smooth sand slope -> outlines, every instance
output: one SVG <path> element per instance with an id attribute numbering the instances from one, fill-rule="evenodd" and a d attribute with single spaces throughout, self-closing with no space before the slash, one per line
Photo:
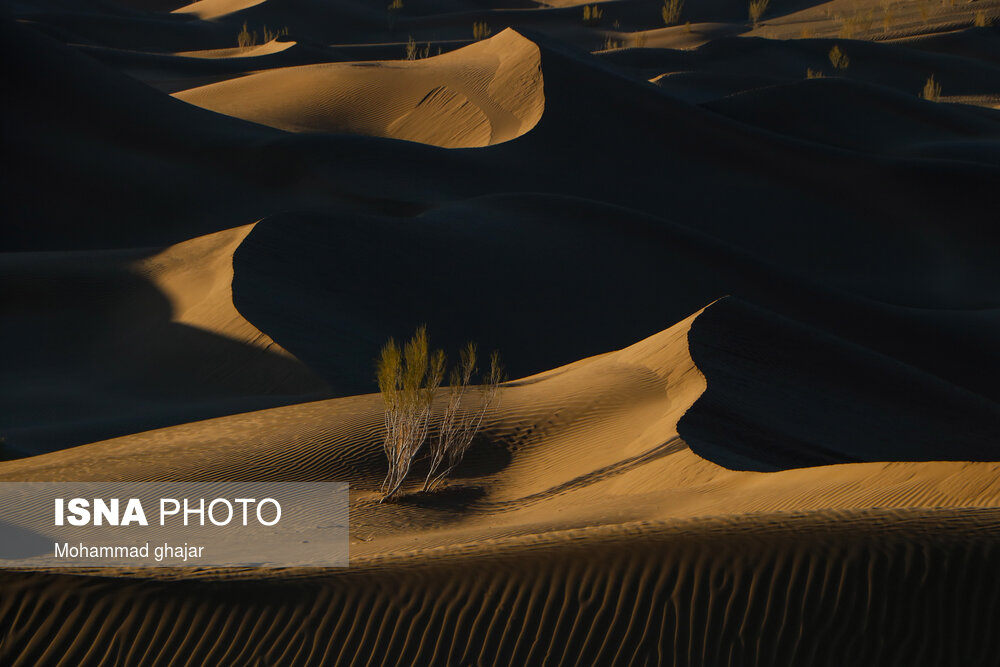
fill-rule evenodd
<path id="1" fill-rule="evenodd" d="M 528 132 L 537 122 L 545 106 L 539 52 L 535 44 L 510 30 L 488 40 L 447 54 L 416 61 L 311 65 L 292 68 L 281 68 L 177 93 L 175 97 L 208 109 L 288 131 L 349 133 L 408 140 L 450 148 L 486 146 L 510 140 Z"/>

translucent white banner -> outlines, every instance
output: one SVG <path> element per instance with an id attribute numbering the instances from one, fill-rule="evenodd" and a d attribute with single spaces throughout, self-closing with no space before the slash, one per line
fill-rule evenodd
<path id="1" fill-rule="evenodd" d="M 0 568 L 99 567 L 347 567 L 349 558 L 348 484 L 336 482 L 208 482 L 204 483 L 116 482 L 0 482 Z"/>

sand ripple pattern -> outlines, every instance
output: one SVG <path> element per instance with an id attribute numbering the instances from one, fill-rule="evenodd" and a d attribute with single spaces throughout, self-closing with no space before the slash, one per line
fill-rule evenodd
<path id="1" fill-rule="evenodd" d="M 312 573 L 299 579 L 181 582 L 4 574 L 0 618 L 4 632 L 0 661 L 14 665 L 212 664 L 219 665 L 712 665 L 731 667 L 766 665 L 992 665 L 1000 645 L 990 626 L 999 611 L 1000 579 L 994 576 L 1000 557 L 1000 511 L 982 510 L 840 513 L 836 515 L 762 515 L 688 523 L 634 535 L 604 535 L 416 563 L 404 569 L 395 561 L 339 573 Z"/>

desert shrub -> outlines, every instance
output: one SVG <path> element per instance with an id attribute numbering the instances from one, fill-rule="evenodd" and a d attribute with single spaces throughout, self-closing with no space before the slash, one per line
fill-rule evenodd
<path id="1" fill-rule="evenodd" d="M 470 342 L 461 352 L 459 363 L 452 369 L 449 380 L 448 399 L 437 435 L 430 443 L 430 465 L 423 487 L 426 492 L 432 490 L 458 466 L 479 430 L 487 413 L 499 398 L 503 372 L 496 351 L 490 357 L 490 367 L 481 385 L 474 390 L 470 388 L 470 383 L 477 370 L 477 352 L 475 344 Z M 475 405 L 466 406 L 467 399 L 474 393 L 478 396 Z"/>
<path id="2" fill-rule="evenodd" d="M 473 27 L 473 36 L 476 41 L 484 39 L 492 34 L 492 31 L 486 22 L 474 22 Z"/>
<path id="3" fill-rule="evenodd" d="M 430 56 L 431 44 L 428 42 L 422 50 L 411 35 L 409 37 L 405 47 L 405 59 L 411 61 L 418 59 L 426 58 Z"/>
<path id="4" fill-rule="evenodd" d="M 386 7 L 390 11 L 397 11 L 403 8 L 403 0 L 394 0 Z"/>
<path id="5" fill-rule="evenodd" d="M 664 5 L 661 9 L 661 14 L 664 24 L 668 26 L 673 25 L 678 23 L 683 8 L 684 0 L 664 0 Z"/>
<path id="6" fill-rule="evenodd" d="M 238 47 L 242 49 L 248 49 L 258 44 L 258 32 L 249 30 L 246 20 L 237 36 Z M 289 30 L 287 26 L 273 31 L 265 25 L 263 28 L 263 43 L 269 42 L 279 37 L 288 35 Z"/>
<path id="7" fill-rule="evenodd" d="M 382 349 L 377 366 L 377 379 L 385 410 L 385 437 L 383 445 L 388 461 L 388 473 L 381 487 L 384 500 L 390 498 L 398 491 L 410 470 L 414 458 L 427 437 L 434 395 L 444 376 L 446 360 L 443 351 L 430 352 L 426 327 L 420 327 L 402 351 L 392 338 Z"/>
<path id="8" fill-rule="evenodd" d="M 421 326 L 402 350 L 391 337 L 382 348 L 377 364 L 377 380 L 383 402 L 385 429 L 383 446 L 388 462 L 388 472 L 381 486 L 382 502 L 396 494 L 409 474 L 412 465 L 424 442 L 429 440 L 430 464 L 423 488 L 430 491 L 458 466 L 481 427 L 486 415 L 499 399 L 503 374 L 497 351 L 491 355 L 489 369 L 482 378 L 482 384 L 474 387 L 471 383 L 477 372 L 477 353 L 475 344 L 470 343 L 461 351 L 459 361 L 450 374 L 446 405 L 435 437 L 429 438 L 435 395 L 445 375 L 447 360 L 441 349 L 431 352 L 426 327 Z"/>
<path id="9" fill-rule="evenodd" d="M 823 78 L 823 72 L 819 70 L 814 70 L 811 68 L 807 68 L 806 74 L 806 78 L 808 79 Z"/>
<path id="10" fill-rule="evenodd" d="M 265 25 L 263 29 L 264 38 L 264 42 L 266 43 L 283 36 L 288 36 L 289 30 L 287 26 L 284 27 L 275 31 L 272 31 Z"/>
<path id="11" fill-rule="evenodd" d="M 610 36 L 606 36 L 600 50 L 609 50 L 623 48 L 625 44 L 621 41 L 617 40 Z"/>
<path id="12" fill-rule="evenodd" d="M 921 97 L 926 100 L 936 102 L 940 100 L 941 92 L 941 85 L 935 79 L 932 74 L 925 83 L 921 93 Z"/>
<path id="13" fill-rule="evenodd" d="M 770 0 L 750 0 L 749 7 L 749 17 L 755 29 L 759 24 L 760 20 L 767 9 Z"/>
<path id="14" fill-rule="evenodd" d="M 591 6 L 586 4 L 583 8 L 583 20 L 586 25 L 597 25 L 600 21 L 603 15 L 603 11 L 596 5 Z"/>
<path id="15" fill-rule="evenodd" d="M 839 45 L 834 45 L 828 54 L 828 58 L 835 69 L 844 70 L 850 65 L 850 58 L 839 48 Z"/>
<path id="16" fill-rule="evenodd" d="M 242 49 L 247 49 L 256 45 L 257 43 L 257 33 L 249 31 L 246 20 L 237 36 L 238 47 Z"/>

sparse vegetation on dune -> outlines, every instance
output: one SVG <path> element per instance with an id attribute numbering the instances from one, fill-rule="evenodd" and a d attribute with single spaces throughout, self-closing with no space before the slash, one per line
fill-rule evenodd
<path id="1" fill-rule="evenodd" d="M 423 489 L 430 492 L 458 466 L 482 425 L 485 416 L 498 399 L 503 375 L 498 353 L 494 350 L 490 359 L 490 367 L 480 386 L 472 389 L 470 383 L 477 371 L 477 353 L 476 344 L 469 342 L 460 354 L 460 360 L 450 373 L 448 392 L 448 400 L 437 435 L 430 443 L 431 460 Z M 473 393 L 479 398 L 474 406 L 467 405 L 467 400 Z"/>
<path id="2" fill-rule="evenodd" d="M 605 37 L 605 38 L 601 46 L 600 50 L 610 50 L 624 48 L 625 44 L 621 41 L 616 39 L 613 36 L 609 35 Z"/>
<path id="3" fill-rule="evenodd" d="M 661 14 L 664 24 L 668 26 L 678 24 L 685 0 L 664 0 L 664 4 L 661 10 Z"/>
<path id="4" fill-rule="evenodd" d="M 583 9 L 583 22 L 587 25 L 596 25 L 600 23 L 603 13 L 599 6 L 595 5 L 585 5 Z"/>
<path id="5" fill-rule="evenodd" d="M 443 351 L 430 349 L 426 327 L 421 326 L 402 350 L 391 337 L 382 349 L 377 365 L 377 379 L 384 406 L 385 432 L 383 444 L 388 463 L 388 472 L 381 486 L 382 502 L 393 497 L 399 490 L 407 477 L 416 457 L 429 435 L 435 395 L 445 375 L 448 361 Z M 430 444 L 430 466 L 423 486 L 424 490 L 432 490 L 457 467 L 481 427 L 486 414 L 498 399 L 503 372 L 497 351 L 491 355 L 490 366 L 481 387 L 474 389 L 469 385 L 477 370 L 477 352 L 475 344 L 470 343 L 461 351 L 459 363 L 451 371 L 448 390 L 448 399 L 437 434 Z M 479 397 L 476 406 L 470 406 L 467 399 L 474 393 Z"/>
<path id="6" fill-rule="evenodd" d="M 431 44 L 428 42 L 422 50 L 413 37 L 409 36 L 408 40 L 405 46 L 405 59 L 409 61 L 430 57 Z"/>
<path id="7" fill-rule="evenodd" d="M 828 53 L 828 57 L 833 67 L 838 70 L 843 70 L 847 69 L 850 63 L 850 58 L 840 49 L 839 45 L 834 45 Z"/>
<path id="8" fill-rule="evenodd" d="M 446 359 L 440 350 L 430 353 L 426 327 L 420 327 L 402 351 L 392 338 L 383 346 L 377 367 L 377 379 L 385 410 L 385 436 L 383 445 L 388 461 L 388 471 L 381 487 L 384 500 L 390 498 L 398 491 L 408 474 L 414 459 L 427 437 L 434 395 L 444 376 Z"/>
<path id="9" fill-rule="evenodd" d="M 750 0 L 749 7 L 749 18 L 754 28 L 758 27 L 759 23 L 767 9 L 769 4 L 769 0 Z"/>
<path id="10" fill-rule="evenodd" d="M 473 38 L 478 41 L 487 38 L 492 34 L 492 30 L 486 22 L 473 22 Z"/>
<path id="11" fill-rule="evenodd" d="M 940 83 L 936 81 L 934 76 L 932 74 L 925 83 L 921 93 L 921 97 L 926 100 L 936 102 L 940 101 L 941 91 L 941 87 Z"/>
<path id="12" fill-rule="evenodd" d="M 283 36 L 287 36 L 289 31 L 287 26 L 272 32 L 266 25 L 263 28 L 263 41 L 258 43 L 258 32 L 249 30 L 248 24 L 245 20 L 241 29 L 237 36 L 238 47 L 242 49 L 249 49 L 261 43 L 266 43 Z"/>

